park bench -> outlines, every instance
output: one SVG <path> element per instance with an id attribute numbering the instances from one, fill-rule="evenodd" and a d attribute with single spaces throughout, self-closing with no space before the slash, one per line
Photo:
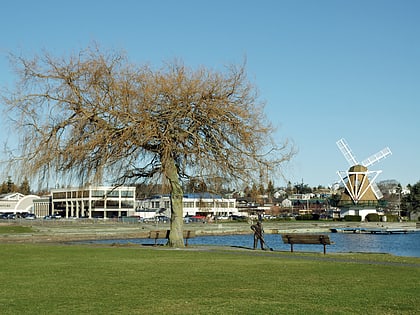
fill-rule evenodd
<path id="1" fill-rule="evenodd" d="M 323 245 L 323 251 L 325 255 L 326 253 L 326 245 L 330 245 L 331 243 L 330 239 L 328 235 L 308 234 L 296 234 L 293 233 L 289 234 L 282 234 L 282 239 L 285 244 L 290 244 L 291 246 L 291 252 L 293 252 L 293 245 L 296 244 L 318 244 Z"/>
<path id="2" fill-rule="evenodd" d="M 150 231 L 149 236 L 150 239 L 154 239 L 155 243 L 154 244 L 156 247 L 158 239 L 169 239 L 169 236 L 170 230 L 157 230 L 155 231 Z M 188 230 L 184 230 L 183 233 L 183 237 L 185 241 L 185 246 L 188 246 L 188 240 L 191 238 L 195 237 L 195 231 Z"/>

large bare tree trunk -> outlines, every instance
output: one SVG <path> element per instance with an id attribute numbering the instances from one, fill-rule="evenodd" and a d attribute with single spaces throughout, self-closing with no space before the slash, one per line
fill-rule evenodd
<path id="1" fill-rule="evenodd" d="M 165 164 L 166 176 L 170 183 L 171 189 L 171 214 L 169 242 L 169 247 L 184 247 L 183 234 L 183 191 L 180 182 L 174 159 L 168 159 Z"/>

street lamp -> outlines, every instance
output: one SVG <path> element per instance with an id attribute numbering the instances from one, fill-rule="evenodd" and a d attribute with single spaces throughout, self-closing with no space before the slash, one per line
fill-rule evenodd
<path id="1" fill-rule="evenodd" d="M 397 187 L 398 199 L 398 220 L 401 220 L 401 187 L 399 186 Z"/>

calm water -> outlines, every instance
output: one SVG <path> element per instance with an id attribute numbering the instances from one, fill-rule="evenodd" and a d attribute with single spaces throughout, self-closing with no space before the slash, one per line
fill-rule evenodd
<path id="1" fill-rule="evenodd" d="M 387 253 L 399 256 L 420 257 L 420 233 L 398 234 L 375 234 L 331 233 L 324 233 L 330 235 L 330 239 L 336 244 L 327 245 L 327 252 L 342 252 L 346 253 L 351 252 L 382 253 Z M 253 235 L 204 236 L 189 239 L 188 243 L 192 245 L 213 245 L 228 246 L 253 247 Z M 266 244 L 274 250 L 285 251 L 290 251 L 290 245 L 283 243 L 279 234 L 266 234 L 265 237 Z M 127 240 L 100 240 L 90 241 L 93 243 L 127 243 L 154 244 L 154 240 L 148 239 L 131 239 Z M 323 245 L 294 245 L 294 251 L 323 252 Z M 159 243 L 164 243 L 166 240 L 158 240 Z"/>

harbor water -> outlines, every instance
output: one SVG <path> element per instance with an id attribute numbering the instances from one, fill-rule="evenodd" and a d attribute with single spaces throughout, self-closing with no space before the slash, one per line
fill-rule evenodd
<path id="1" fill-rule="evenodd" d="M 415 257 L 420 257 L 420 232 L 415 233 L 381 234 L 349 233 L 322 233 L 329 235 L 331 240 L 334 244 L 327 246 L 327 253 L 386 253 L 398 256 Z M 209 245 L 239 247 L 252 248 L 253 244 L 253 234 L 240 235 L 206 236 L 199 236 L 188 240 L 188 245 Z M 290 245 L 282 243 L 281 234 L 266 234 L 265 239 L 266 245 L 276 251 L 290 251 Z M 153 239 L 111 239 L 107 240 L 99 240 L 89 241 L 89 243 L 107 243 L 111 244 L 115 243 L 122 244 L 126 243 L 141 244 L 155 244 Z M 294 244 L 294 252 L 302 251 L 307 252 L 323 252 L 323 245 L 308 245 Z M 164 244 L 167 240 L 158 240 L 158 244 Z"/>

